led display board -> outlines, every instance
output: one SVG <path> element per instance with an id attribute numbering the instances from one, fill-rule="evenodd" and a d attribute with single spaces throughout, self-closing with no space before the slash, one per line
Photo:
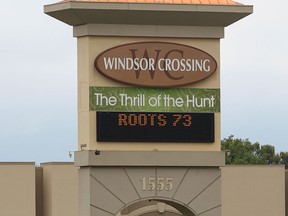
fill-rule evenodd
<path id="1" fill-rule="evenodd" d="M 214 141 L 214 113 L 190 113 L 142 112 L 97 112 L 97 141 L 100 142 L 176 142 L 213 143 Z"/>

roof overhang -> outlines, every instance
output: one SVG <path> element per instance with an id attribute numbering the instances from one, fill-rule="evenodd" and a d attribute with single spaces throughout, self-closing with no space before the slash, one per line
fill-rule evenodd
<path id="1" fill-rule="evenodd" d="M 115 24 L 138 25 L 157 25 L 190 26 L 200 26 L 225 27 L 253 13 L 253 6 L 241 5 L 207 5 L 185 4 L 144 3 L 126 3 L 92 2 L 83 2 L 72 1 L 68 2 L 62 2 L 44 6 L 44 12 L 52 17 L 61 21 L 69 25 L 74 26 L 89 24 Z"/>

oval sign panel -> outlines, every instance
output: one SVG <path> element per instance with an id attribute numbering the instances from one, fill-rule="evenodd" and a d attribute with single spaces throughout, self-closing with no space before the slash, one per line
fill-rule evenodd
<path id="1" fill-rule="evenodd" d="M 156 87 L 168 87 L 186 85 L 205 79 L 212 75 L 217 70 L 217 62 L 211 55 L 199 49 L 189 46 L 180 44 L 164 42 L 141 42 L 137 43 L 126 44 L 114 47 L 103 52 L 97 56 L 94 63 L 97 71 L 114 80 L 128 84 L 139 86 Z"/>

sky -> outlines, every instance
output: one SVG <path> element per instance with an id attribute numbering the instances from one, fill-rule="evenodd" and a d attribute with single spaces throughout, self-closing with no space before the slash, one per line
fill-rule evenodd
<path id="1" fill-rule="evenodd" d="M 76 39 L 72 37 L 72 27 L 48 16 L 43 13 L 43 5 L 55 3 L 55 1 L 47 0 L 33 1 L 5 1 L 1 2 L 0 62 L 0 161 L 30 161 L 38 163 L 54 161 L 73 161 L 68 152 L 77 150 L 77 72 Z M 288 142 L 287 138 L 288 130 L 288 96 L 287 92 L 288 76 L 288 68 L 286 64 L 288 60 L 288 29 L 287 25 L 288 15 L 287 11 L 288 1 L 280 0 L 239 0 L 242 4 L 255 6 L 253 14 L 225 28 L 225 38 L 221 40 L 221 120 L 222 124 L 221 133 L 222 138 L 232 135 L 238 138 L 248 139 L 252 142 L 258 142 L 262 145 L 267 144 L 275 146 L 277 152 L 288 151 Z"/>

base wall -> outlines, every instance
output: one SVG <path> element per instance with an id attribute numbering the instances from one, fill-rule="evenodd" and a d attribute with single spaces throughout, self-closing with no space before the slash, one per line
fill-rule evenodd
<path id="1" fill-rule="evenodd" d="M 41 165 L 43 172 L 43 216 L 78 216 L 79 214 L 78 206 L 79 201 L 78 182 L 78 170 L 73 163 L 46 163 Z"/>
<path id="2" fill-rule="evenodd" d="M 36 209 L 35 186 L 36 188 L 35 179 L 35 167 L 34 163 L 0 163 L 0 216 L 36 216 Z"/>
<path id="3" fill-rule="evenodd" d="M 88 187 L 85 193 L 79 195 L 78 190 L 78 168 L 72 163 L 49 163 L 36 168 L 34 163 L 0 163 L 0 215 L 11 216 L 51 216 L 49 215 L 58 216 L 78 216 L 79 208 L 78 204 L 79 200 L 85 201 L 82 196 L 88 192 L 90 187 L 87 182 Z M 283 166 L 222 166 L 221 170 L 222 216 L 238 216 L 242 215 L 251 216 L 259 215 L 264 216 L 285 216 L 285 208 L 286 210 L 286 216 L 288 216 L 288 171 L 285 171 Z M 120 184 L 119 178 L 115 185 Z M 97 180 L 103 175 L 98 175 Z M 88 195 L 86 201 L 90 199 Z M 88 173 L 91 169 L 87 168 Z M 89 216 L 90 211 L 86 212 Z"/>
<path id="4" fill-rule="evenodd" d="M 259 215 L 264 216 L 281 216 L 285 215 L 285 173 L 284 166 L 226 166 L 222 168 L 222 199 L 223 207 L 222 205 L 223 216 L 244 216 L 242 215 L 251 216 Z"/>

